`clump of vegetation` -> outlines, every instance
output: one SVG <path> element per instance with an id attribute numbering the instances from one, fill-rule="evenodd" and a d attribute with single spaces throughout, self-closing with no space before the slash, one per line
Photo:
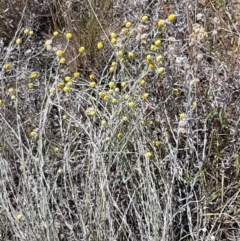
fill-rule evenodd
<path id="1" fill-rule="evenodd" d="M 81 1 L 71 2 L 51 1 L 34 5 L 23 1 L 20 6 L 25 16 L 15 22 L 14 34 L 7 40 L 2 36 L 3 43 L 0 64 L 1 89 L 0 98 L 0 174 L 1 238 L 5 240 L 186 240 L 229 240 L 233 237 L 239 237 L 239 183 L 240 144 L 239 139 L 240 107 L 238 70 L 239 66 L 238 46 L 236 38 L 238 19 L 228 11 L 234 6 L 222 2 L 209 1 L 204 6 L 201 1 L 187 4 L 169 5 L 159 1 L 134 2 L 126 4 L 122 0 L 112 1 Z M 39 21 L 43 13 L 47 16 L 46 21 Z M 231 40 L 229 45 L 224 44 L 227 37 Z M 13 17 L 13 7 L 8 9 Z"/>

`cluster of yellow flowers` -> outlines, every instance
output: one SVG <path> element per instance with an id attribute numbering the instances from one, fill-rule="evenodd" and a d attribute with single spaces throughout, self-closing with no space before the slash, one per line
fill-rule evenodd
<path id="1" fill-rule="evenodd" d="M 132 95 L 130 90 L 133 85 L 131 81 L 120 81 L 120 86 L 115 79 L 109 80 L 106 86 L 100 86 L 94 73 L 89 74 L 88 88 L 89 87 L 93 89 L 91 91 L 98 93 L 100 100 L 102 100 L 106 108 L 112 108 L 112 109 L 116 115 L 120 115 L 123 105 L 130 114 L 140 107 L 140 102 L 146 102 L 150 100 L 149 94 L 145 89 L 146 81 L 143 76 L 137 80 L 137 84 L 133 86 L 140 91 L 138 97 Z M 124 49 L 126 45 L 120 45 L 121 40 L 117 33 L 113 32 L 110 35 L 110 42 L 113 48 L 116 60 L 111 62 L 109 69 L 109 73 L 114 76 L 119 65 L 129 62 L 131 64 L 135 62 L 139 55 L 136 49 Z M 155 70 L 157 74 L 162 75 L 165 71 L 163 64 L 164 58 L 160 53 L 162 46 L 162 41 L 160 37 L 156 37 L 149 46 L 148 52 L 144 57 L 144 62 L 149 70 Z M 54 93 L 57 88 L 64 93 L 68 93 L 74 85 L 75 81 L 80 78 L 80 72 L 75 72 L 66 76 L 49 88 L 50 93 Z M 59 66 L 65 65 L 67 61 L 65 51 L 66 53 L 67 44 L 65 48 L 54 49 Z M 173 23 L 176 19 L 175 14 L 170 14 L 166 20 L 162 19 L 158 20 L 157 25 L 158 28 L 164 29 L 167 23 Z M 124 25 L 126 39 L 131 36 L 134 23 L 126 21 Z M 44 45 L 47 49 L 50 48 L 54 39 L 60 36 L 59 31 L 53 31 L 51 39 L 45 41 Z M 34 89 L 34 82 L 38 77 L 38 72 L 31 72 L 29 76 L 31 80 L 28 84 L 28 89 Z M 131 122 L 131 115 L 125 115 L 125 113 L 120 119 L 124 126 Z M 84 56 L 88 54 L 85 46 L 80 45 L 77 50 L 78 52 L 78 56 Z M 95 108 L 91 107 L 85 111 L 86 115 L 93 117 L 98 113 Z M 64 35 L 68 45 L 75 35 L 67 31 Z M 141 18 L 141 24 L 145 26 L 149 23 L 149 16 L 143 15 Z M 105 45 L 102 41 L 96 42 L 96 49 L 100 51 L 104 49 Z M 35 33 L 27 28 L 23 30 L 23 35 L 31 36 Z M 7 91 L 13 100 L 15 97 L 15 89 L 11 87 Z M 12 63 L 5 63 L 4 68 L 6 72 L 12 69 Z M 122 139 L 125 131 L 121 130 L 116 135 L 118 139 Z M 21 45 L 25 37 L 21 38 L 17 38 L 15 42 L 17 45 Z M 179 90 L 175 87 L 172 91 L 174 96 L 179 96 Z M 145 154 L 146 158 L 150 158 L 154 155 L 148 150 Z M 31 131 L 29 135 L 34 138 L 38 135 L 36 131 Z M 100 122 L 102 126 L 107 126 L 108 121 L 104 119 Z M 145 120 L 140 121 L 143 125 L 148 124 L 152 125 L 153 121 L 146 122 Z M 66 120 L 69 118 L 67 114 L 62 114 L 62 120 Z M 59 154 L 60 151 L 59 147 L 55 147 L 54 152 Z M 186 119 L 186 114 L 180 114 L 180 119 Z M 160 146 L 160 142 L 156 140 L 155 147 Z M 3 100 L 0 98 L 0 106 L 3 106 Z M 101 87 L 109 89 L 103 91 Z M 58 174 L 62 173 L 60 168 Z"/>

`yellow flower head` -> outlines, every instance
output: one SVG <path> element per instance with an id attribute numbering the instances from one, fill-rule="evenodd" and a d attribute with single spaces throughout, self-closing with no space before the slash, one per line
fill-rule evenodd
<path id="1" fill-rule="evenodd" d="M 69 117 L 65 114 L 63 115 L 62 116 L 62 120 L 65 120 Z"/>
<path id="2" fill-rule="evenodd" d="M 97 44 L 97 48 L 100 50 L 104 48 L 104 46 L 102 42 L 98 42 Z"/>
<path id="3" fill-rule="evenodd" d="M 100 98 L 104 98 L 107 94 L 104 92 L 99 92 L 99 94 Z"/>
<path id="4" fill-rule="evenodd" d="M 142 98 L 147 99 L 149 97 L 149 93 L 144 93 L 142 96 Z"/>
<path id="5" fill-rule="evenodd" d="M 79 78 L 80 77 L 80 73 L 78 72 L 76 72 L 73 74 L 74 78 Z"/>
<path id="6" fill-rule="evenodd" d="M 29 33 L 29 29 L 24 29 L 23 33 L 26 35 Z"/>
<path id="7" fill-rule="evenodd" d="M 65 86 L 63 89 L 63 90 L 65 93 L 69 92 L 70 89 L 69 86 Z"/>
<path id="8" fill-rule="evenodd" d="M 158 21 L 158 27 L 163 27 L 165 23 L 165 20 L 161 19 Z"/>
<path id="9" fill-rule="evenodd" d="M 22 39 L 18 38 L 17 38 L 15 42 L 16 42 L 16 44 L 20 45 L 22 43 Z"/>
<path id="10" fill-rule="evenodd" d="M 125 100 L 128 100 L 130 97 L 129 93 L 128 95 L 127 93 L 124 97 Z"/>
<path id="11" fill-rule="evenodd" d="M 121 132 L 117 134 L 117 138 L 120 139 L 124 136 L 123 135 Z"/>
<path id="12" fill-rule="evenodd" d="M 113 66 L 112 65 L 109 69 L 110 72 L 114 72 L 115 71 L 115 67 Z"/>
<path id="13" fill-rule="evenodd" d="M 126 116 L 125 116 L 121 119 L 125 122 L 128 121 L 128 117 Z"/>
<path id="14" fill-rule="evenodd" d="M 55 153 L 59 153 L 60 149 L 57 147 L 55 147 L 54 150 Z"/>
<path id="15" fill-rule="evenodd" d="M 65 81 L 68 82 L 72 79 L 71 78 L 70 76 L 65 76 Z"/>
<path id="16" fill-rule="evenodd" d="M 139 84 L 142 86 L 144 86 L 146 82 L 144 81 L 146 80 L 141 79 L 143 80 L 140 80 Z"/>
<path id="17" fill-rule="evenodd" d="M 171 22 L 174 22 L 175 18 L 176 20 L 176 15 L 175 14 L 171 14 L 168 16 L 168 20 Z"/>
<path id="18" fill-rule="evenodd" d="M 181 120 L 182 120 L 186 119 L 186 114 L 184 113 L 180 113 L 179 117 L 180 119 Z"/>
<path id="19" fill-rule="evenodd" d="M 12 67 L 13 66 L 9 63 L 6 63 L 4 66 L 5 71 L 6 70 L 10 70 Z"/>
<path id="20" fill-rule="evenodd" d="M 128 103 L 128 105 L 130 108 L 134 108 L 135 107 L 135 103 L 131 101 L 131 102 Z"/>
<path id="21" fill-rule="evenodd" d="M 116 45 L 117 43 L 117 39 L 116 38 L 112 38 L 111 40 L 111 44 Z"/>
<path id="22" fill-rule="evenodd" d="M 159 47 L 160 45 L 161 47 L 161 40 L 160 39 L 156 39 L 154 42 L 155 46 Z"/>
<path id="23" fill-rule="evenodd" d="M 117 34 L 113 32 L 112 32 L 110 36 L 112 37 L 110 38 L 117 38 Z"/>
<path id="24" fill-rule="evenodd" d="M 30 32 L 29 30 L 29 34 L 31 37 L 34 33 L 35 32 L 31 30 Z"/>
<path id="25" fill-rule="evenodd" d="M 158 148 L 161 144 L 161 142 L 159 141 L 155 141 L 155 144 Z"/>
<path id="26" fill-rule="evenodd" d="M 117 65 L 117 64 L 114 60 L 111 64 L 111 66 L 116 67 Z"/>
<path id="27" fill-rule="evenodd" d="M 28 83 L 28 87 L 29 89 L 33 89 L 34 88 L 34 84 L 32 83 Z"/>
<path id="28" fill-rule="evenodd" d="M 9 95 L 10 94 L 14 94 L 15 91 L 14 88 L 10 87 L 8 90 Z"/>
<path id="29" fill-rule="evenodd" d="M 135 58 L 134 57 L 134 53 L 133 52 L 129 52 L 128 54 L 128 58 L 131 59 Z"/>
<path id="30" fill-rule="evenodd" d="M 124 80 L 122 83 L 121 81 L 121 87 L 124 88 L 125 88 L 127 84 Z"/>
<path id="31" fill-rule="evenodd" d="M 80 46 L 78 50 L 79 52 L 80 53 L 84 53 L 85 52 L 85 48 L 86 47 L 82 46 L 81 47 Z"/>
<path id="32" fill-rule="evenodd" d="M 54 31 L 53 34 L 54 37 L 57 37 L 59 35 L 58 31 Z"/>
<path id="33" fill-rule="evenodd" d="M 110 83 L 109 81 L 109 88 L 112 88 L 110 89 L 114 88 L 115 84 L 115 83 L 111 81 Z"/>
<path id="34" fill-rule="evenodd" d="M 150 47 L 151 51 L 156 51 L 157 49 L 157 47 L 153 44 L 152 43 Z"/>
<path id="35" fill-rule="evenodd" d="M 47 47 L 51 45 L 52 44 L 52 40 L 46 40 L 44 44 L 45 47 Z"/>
<path id="36" fill-rule="evenodd" d="M 30 133 L 30 137 L 36 137 L 37 135 L 38 134 L 34 131 L 31 131 Z"/>
<path id="37" fill-rule="evenodd" d="M 73 84 L 72 80 L 69 80 L 66 84 L 66 86 L 71 87 L 73 86 Z"/>
<path id="38" fill-rule="evenodd" d="M 58 57 L 62 57 L 63 55 L 63 51 L 62 50 L 58 50 L 57 49 L 56 54 Z"/>
<path id="39" fill-rule="evenodd" d="M 141 20 L 143 21 L 141 22 L 145 22 L 144 23 L 148 21 L 148 17 L 149 16 L 146 15 L 142 16 Z"/>
<path id="40" fill-rule="evenodd" d="M 93 107 L 89 107 L 85 112 L 88 116 L 94 116 L 96 113 L 95 109 Z"/>
<path id="41" fill-rule="evenodd" d="M 165 68 L 163 67 L 161 67 L 157 70 L 158 74 L 163 74 L 165 70 Z"/>
<path id="42" fill-rule="evenodd" d="M 107 121 L 106 120 L 102 120 L 101 123 L 102 126 L 106 126 L 107 125 Z"/>
<path id="43" fill-rule="evenodd" d="M 70 33 L 66 33 L 65 37 L 68 39 L 71 39 L 72 38 L 72 34 Z"/>
<path id="44" fill-rule="evenodd" d="M 122 58 L 123 56 L 123 51 L 118 51 L 117 56 L 118 54 L 118 57 Z"/>
<path id="45" fill-rule="evenodd" d="M 36 72 L 32 72 L 30 75 L 31 80 L 32 79 L 36 79 L 38 75 Z"/>
<path id="46" fill-rule="evenodd" d="M 156 55 L 156 60 L 157 62 L 161 62 L 163 60 L 163 56 L 162 55 L 158 55 L 157 57 Z"/>
<path id="47" fill-rule="evenodd" d="M 106 101 L 107 102 L 109 98 L 108 94 L 107 96 L 106 94 L 103 98 L 105 102 Z"/>
<path id="48" fill-rule="evenodd" d="M 146 57 L 147 61 L 150 62 L 152 61 L 152 57 L 149 53 Z"/>
<path id="49" fill-rule="evenodd" d="M 96 82 L 92 81 L 91 83 L 90 81 L 90 86 L 91 88 L 95 88 L 96 86 Z"/>
<path id="50" fill-rule="evenodd" d="M 125 26 L 126 28 L 130 28 L 132 25 L 132 23 L 130 22 L 126 22 Z"/>
<path id="51" fill-rule="evenodd" d="M 146 158 L 151 158 L 152 157 L 152 153 L 150 152 L 146 152 L 145 155 Z"/>
<path id="52" fill-rule="evenodd" d="M 23 215 L 22 214 L 18 214 L 16 218 L 17 218 L 18 221 L 21 221 L 23 219 Z"/>
<path id="53" fill-rule="evenodd" d="M 65 85 L 64 84 L 63 82 L 58 82 L 57 87 L 61 89 L 63 89 Z"/>
<path id="54" fill-rule="evenodd" d="M 66 59 L 64 57 L 60 58 L 60 62 L 59 60 L 60 64 L 65 64 L 66 63 Z"/>
<path id="55" fill-rule="evenodd" d="M 155 63 L 151 63 L 147 66 L 152 70 L 153 70 L 157 67 L 153 64 Z"/>
<path id="56" fill-rule="evenodd" d="M 179 96 L 179 90 L 177 88 L 173 88 L 172 93 L 173 91 L 173 95 L 178 96 Z"/>
<path id="57" fill-rule="evenodd" d="M 4 105 L 3 104 L 3 100 L 1 98 L 0 100 L 0 106 Z"/>
<path id="58" fill-rule="evenodd" d="M 111 104 L 116 104 L 117 103 L 117 99 L 116 98 L 112 98 L 111 102 L 113 103 Z"/>
<path id="59" fill-rule="evenodd" d="M 94 80 L 95 79 L 95 75 L 94 74 L 90 74 L 89 77 L 90 80 Z"/>

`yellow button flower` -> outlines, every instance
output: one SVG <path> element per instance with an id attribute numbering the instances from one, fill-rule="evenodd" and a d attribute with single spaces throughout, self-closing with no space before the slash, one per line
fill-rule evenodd
<path id="1" fill-rule="evenodd" d="M 63 51 L 62 50 L 58 50 L 57 49 L 56 54 L 58 57 L 62 57 L 63 55 Z"/>
<path id="2" fill-rule="evenodd" d="M 32 79 L 36 79 L 38 75 L 36 72 L 32 72 L 30 75 L 31 80 Z"/>
<path id="3" fill-rule="evenodd" d="M 132 23 L 130 22 L 126 22 L 125 26 L 126 28 L 130 28 L 132 25 Z"/>
<path id="4" fill-rule="evenodd" d="M 158 21 L 158 27 L 163 27 L 165 23 L 165 20 L 161 19 Z"/>
<path id="5" fill-rule="evenodd" d="M 92 81 L 91 83 L 90 81 L 90 86 L 91 88 L 95 88 L 96 86 L 96 82 Z"/>
<path id="6" fill-rule="evenodd" d="M 144 23 L 148 21 L 148 16 L 144 15 L 145 16 L 142 16 L 141 20 L 143 21 L 141 22 L 145 22 Z"/>
<path id="7" fill-rule="evenodd" d="M 111 41 L 111 42 L 113 45 L 117 44 L 117 39 L 116 38 L 112 38 Z"/>
<path id="8" fill-rule="evenodd" d="M 72 79 L 71 78 L 70 76 L 65 76 L 65 81 L 68 82 Z"/>
<path id="9" fill-rule="evenodd" d="M 65 93 L 69 92 L 70 89 L 69 86 L 65 86 L 63 89 L 63 90 Z"/>
<path id="10" fill-rule="evenodd" d="M 18 221 L 21 221 L 23 219 L 23 215 L 22 214 L 18 214 L 16 218 L 17 218 Z"/>
<path id="11" fill-rule="evenodd" d="M 186 114 L 184 113 L 180 113 L 179 117 L 180 119 L 181 120 L 182 120 L 186 119 Z"/>
<path id="12" fill-rule="evenodd" d="M 150 152 L 146 152 L 145 155 L 146 158 L 151 158 L 152 157 L 152 153 Z"/>
<path id="13" fill-rule="evenodd" d="M 112 88 L 110 89 L 114 88 L 115 84 L 115 83 L 111 81 L 110 83 L 109 81 L 109 88 Z"/>
<path id="14" fill-rule="evenodd" d="M 74 78 L 79 78 L 80 77 L 80 73 L 78 72 L 76 72 L 73 74 Z"/>
<path id="15" fill-rule="evenodd" d="M 134 53 L 133 52 L 129 52 L 128 54 L 128 58 L 131 59 L 135 58 L 134 57 Z"/>
<path id="16" fill-rule="evenodd" d="M 157 62 L 161 62 L 163 60 L 163 56 L 162 55 L 158 55 L 157 57 L 156 55 L 156 60 Z"/>
<path id="17" fill-rule="evenodd" d="M 59 62 L 61 63 L 59 64 L 65 64 L 66 63 L 66 59 L 63 57 L 62 57 Z"/>
<path id="18" fill-rule="evenodd" d="M 174 22 L 175 18 L 176 20 L 176 15 L 175 14 L 171 14 L 168 16 L 168 20 L 171 22 Z"/>
<path id="19" fill-rule="evenodd" d="M 121 81 L 121 87 L 124 88 L 126 87 L 127 83 L 123 81 L 122 83 Z"/>
<path id="20" fill-rule="evenodd" d="M 63 82 L 58 82 L 57 87 L 61 89 L 63 89 L 65 85 L 64 84 Z"/>
<path id="21" fill-rule="evenodd" d="M 133 102 L 129 102 L 128 105 L 130 108 L 134 108 L 135 107 L 135 103 Z"/>
<path id="22" fill-rule="evenodd" d="M 32 83 L 28 83 L 28 87 L 29 89 L 33 89 L 34 88 L 34 84 Z"/>
<path id="23" fill-rule="evenodd" d="M 165 70 L 165 68 L 163 67 L 161 67 L 157 70 L 158 74 L 163 74 Z"/>
<path id="24" fill-rule="evenodd" d="M 97 44 L 97 48 L 100 50 L 104 48 L 104 46 L 102 42 L 98 42 Z"/>
<path id="25" fill-rule="evenodd" d="M 161 47 L 161 41 L 162 40 L 158 39 L 154 41 L 155 46 L 159 47 L 160 45 Z"/>
<path id="26" fill-rule="evenodd" d="M 141 79 L 143 80 L 140 80 L 139 84 L 142 86 L 144 86 L 146 82 L 144 81 L 146 80 Z"/>
<path id="27" fill-rule="evenodd" d="M 54 31 L 53 34 L 54 37 L 57 37 L 59 35 L 58 31 Z"/>
<path id="28" fill-rule="evenodd" d="M 72 38 L 72 34 L 70 33 L 66 33 L 65 37 L 68 39 L 71 39 Z"/>
<path id="29" fill-rule="evenodd" d="M 23 33 L 26 35 L 29 33 L 29 29 L 24 29 Z"/>
<path id="30" fill-rule="evenodd" d="M 81 47 L 80 46 L 78 50 L 79 52 L 80 53 L 84 53 L 85 52 L 85 48 L 86 47 L 82 46 Z"/>
<path id="31" fill-rule="evenodd" d="M 12 67 L 13 66 L 9 63 L 6 63 L 4 66 L 5 71 L 6 70 L 10 70 Z"/>
<path id="32" fill-rule="evenodd" d="M 117 34 L 113 32 L 112 32 L 110 36 L 112 37 L 110 38 L 117 38 Z"/>
<path id="33" fill-rule="evenodd" d="M 95 75 L 94 74 L 90 74 L 89 76 L 90 80 L 94 80 L 95 79 Z"/>
<path id="34" fill-rule="evenodd" d="M 17 38 L 15 42 L 16 42 L 16 44 L 20 45 L 22 43 L 22 39 L 18 38 Z"/>

